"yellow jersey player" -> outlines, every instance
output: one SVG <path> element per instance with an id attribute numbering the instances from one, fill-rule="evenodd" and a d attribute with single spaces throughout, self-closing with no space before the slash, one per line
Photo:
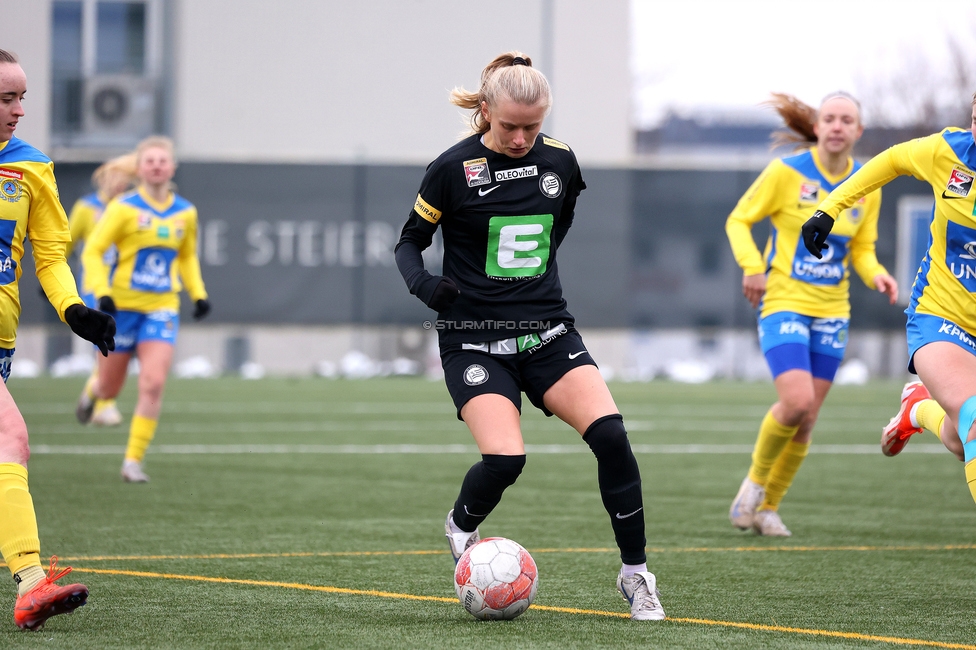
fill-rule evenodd
<path id="1" fill-rule="evenodd" d="M 68 216 L 68 220 L 71 239 L 65 254 L 69 257 L 73 249 L 80 249 L 100 218 L 107 203 L 113 198 L 131 187 L 135 179 L 135 154 L 129 153 L 112 159 L 99 166 L 92 175 L 92 182 L 97 190 L 77 200 Z M 115 426 L 121 423 L 122 417 L 114 400 L 96 400 L 91 423 L 102 426 Z M 90 308 L 97 308 L 94 295 L 83 290 L 83 277 L 78 277 L 82 300 Z M 106 255 L 106 264 L 112 266 L 115 262 L 115 251 L 113 247 Z M 98 373 L 96 366 L 89 381 Z"/>
<path id="2" fill-rule="evenodd" d="M 189 201 L 173 192 L 171 183 L 176 167 L 172 141 L 155 135 L 141 142 L 136 150 L 139 187 L 110 202 L 87 242 L 83 257 L 86 286 L 97 298 L 100 311 L 115 314 L 118 327 L 116 352 L 100 360 L 98 375 L 82 392 L 76 411 L 79 420 L 88 421 L 92 416 L 95 400 L 115 398 L 124 384 L 130 359 L 135 352 L 140 362 L 138 396 L 122 468 L 122 477 L 127 482 L 147 482 L 148 478 L 142 467 L 144 456 L 156 430 L 165 382 L 171 365 L 179 326 L 179 293 L 183 282 L 194 304 L 194 319 L 202 318 L 210 309 L 197 255 L 197 210 Z M 113 245 L 118 249 L 118 260 L 113 271 L 104 262 L 105 254 Z"/>
<path id="3" fill-rule="evenodd" d="M 83 306 L 64 255 L 69 238 L 67 220 L 59 200 L 51 161 L 42 153 L 13 135 L 20 118 L 24 116 L 23 101 L 27 88 L 26 77 L 15 56 L 0 49 L 0 375 L 4 381 L 0 383 L 0 552 L 17 585 L 18 593 L 14 613 L 15 624 L 23 629 L 38 630 L 51 616 L 72 611 L 86 602 L 89 590 L 82 584 L 61 586 L 54 583 L 72 569 L 56 570 L 56 556 L 51 559 L 50 571 L 46 575 L 41 565 L 37 522 L 28 485 L 27 463 L 30 453 L 26 423 L 6 386 L 14 354 L 20 311 L 19 290 L 25 239 L 31 240 L 37 276 L 46 295 L 60 316 L 76 334 L 98 345 L 103 354 L 113 348 L 114 322 L 111 317 Z"/>
<path id="4" fill-rule="evenodd" d="M 761 423 L 749 470 L 730 508 L 730 520 L 737 528 L 754 530 L 762 536 L 791 536 L 777 510 L 809 450 L 812 430 L 846 349 L 849 318 L 849 265 L 853 267 L 866 285 L 885 293 L 893 304 L 897 296 L 897 284 L 875 257 L 880 193 L 867 194 L 843 213 L 830 240 L 830 254 L 819 259 L 806 253 L 799 230 L 821 199 L 860 167 L 850 155 L 863 130 L 858 102 L 844 92 L 827 96 L 817 111 L 789 95 L 776 94 L 771 102 L 793 134 L 781 134 L 779 141 L 813 144 L 809 149 L 771 162 L 747 191 L 728 218 L 726 229 L 737 264 L 743 269 L 743 293 L 757 311 L 760 344 L 774 378 L 778 398 Z M 771 234 L 761 255 L 751 236 L 751 227 L 769 216 Z"/>
<path id="5" fill-rule="evenodd" d="M 971 130 L 949 128 L 930 136 L 895 145 L 866 163 L 856 174 L 831 193 L 802 228 L 806 247 L 815 257 L 828 256 L 836 216 L 870 192 L 901 175 L 910 175 L 931 185 L 935 203 L 929 231 L 929 245 L 917 272 L 907 312 L 908 371 L 917 373 L 922 382 L 909 382 L 902 391 L 901 409 L 882 431 L 882 452 L 890 457 L 899 453 L 912 435 L 926 429 L 936 434 L 948 449 L 965 462 L 965 474 L 971 493 L 976 500 L 976 430 L 973 426 L 976 415 L 976 191 L 972 188 L 976 172 L 976 95 L 973 96 Z"/>

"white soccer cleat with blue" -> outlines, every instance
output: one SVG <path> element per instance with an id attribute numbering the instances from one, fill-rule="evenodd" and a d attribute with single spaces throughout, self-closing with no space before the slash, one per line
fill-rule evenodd
<path id="1" fill-rule="evenodd" d="M 622 573 L 618 575 L 616 583 L 618 590 L 631 607 L 631 620 L 666 620 L 666 614 L 660 602 L 660 595 L 657 589 L 655 575 L 649 572 L 639 572 L 625 577 Z"/>
<path id="2" fill-rule="evenodd" d="M 731 523 L 736 527 L 742 530 L 747 530 L 753 526 L 753 519 L 764 498 L 764 486 L 754 482 L 747 476 L 743 481 L 737 494 L 730 507 L 729 516 Z"/>
<path id="3" fill-rule="evenodd" d="M 448 513 L 445 525 L 445 529 L 446 535 L 455 564 L 457 564 L 461 556 L 466 549 L 480 541 L 480 535 L 478 530 L 471 532 L 460 531 L 453 523 L 452 517 L 454 512 L 453 509 Z"/>

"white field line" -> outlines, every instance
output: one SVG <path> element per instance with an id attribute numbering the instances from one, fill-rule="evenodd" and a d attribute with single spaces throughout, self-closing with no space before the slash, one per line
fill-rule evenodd
<path id="1" fill-rule="evenodd" d="M 291 434 L 353 432 L 389 432 L 393 433 L 447 431 L 466 432 L 464 424 L 452 417 L 435 420 L 405 420 L 385 418 L 376 420 L 349 419 L 345 420 L 318 419 L 314 420 L 279 420 L 238 422 L 173 422 L 180 414 L 165 414 L 161 429 L 168 433 L 207 435 L 217 433 L 240 434 Z M 753 433 L 757 430 L 759 421 L 754 419 L 728 420 L 724 421 L 680 419 L 654 421 L 656 420 L 625 420 L 625 427 L 632 432 L 662 432 Z M 30 434 L 67 434 L 76 435 L 109 433 L 105 429 L 94 427 L 82 428 L 75 424 L 45 424 L 29 424 Z M 817 425 L 822 429 L 838 429 L 850 432 L 881 429 L 877 421 L 864 419 L 842 420 L 820 418 Z M 523 423 L 523 431 L 569 431 L 567 425 L 554 418 L 545 420 L 528 420 Z"/>
<path id="2" fill-rule="evenodd" d="M 302 401 L 210 402 L 173 401 L 165 403 L 165 410 L 170 413 L 215 414 L 304 414 L 397 415 L 414 414 L 426 416 L 433 414 L 453 414 L 449 400 L 434 402 L 355 402 L 335 403 L 324 401 L 306 400 Z M 684 417 L 691 413 L 699 417 L 742 419 L 763 418 L 768 406 L 679 403 L 664 406 L 626 403 L 619 406 L 626 418 L 637 416 Z M 65 403 L 30 402 L 19 401 L 18 406 L 24 415 L 43 415 L 74 414 L 74 405 Z M 840 419 L 863 419 L 867 416 L 872 416 L 870 408 L 851 406 L 832 406 L 828 405 L 820 414 L 820 420 L 835 418 Z M 878 409 L 877 417 L 887 420 L 894 412 Z"/>
<path id="3" fill-rule="evenodd" d="M 149 453 L 182 455 L 209 454 L 355 454 L 363 455 L 388 454 L 478 454 L 476 445 L 457 444 L 443 445 L 426 444 L 332 445 L 262 444 L 171 445 L 161 444 L 150 447 Z M 750 454 L 753 449 L 751 445 L 693 444 L 634 444 L 633 451 L 640 454 Z M 40 444 L 31 446 L 32 454 L 68 455 L 119 455 L 124 453 L 125 447 L 121 445 L 53 445 Z M 878 445 L 845 444 L 820 445 L 813 444 L 810 454 L 849 455 L 881 455 Z M 525 445 L 527 454 L 565 454 L 590 453 L 589 448 L 583 443 L 574 445 Z M 923 453 L 927 454 L 948 453 L 942 445 L 932 444 L 916 444 L 907 446 L 903 453 Z"/>

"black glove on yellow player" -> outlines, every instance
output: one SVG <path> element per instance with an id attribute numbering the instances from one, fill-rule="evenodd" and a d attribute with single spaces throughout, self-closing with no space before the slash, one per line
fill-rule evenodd
<path id="1" fill-rule="evenodd" d="M 98 310 L 107 314 L 115 316 L 117 309 L 113 299 L 109 296 L 103 296 L 98 299 Z"/>
<path id="2" fill-rule="evenodd" d="M 209 312 L 211 308 L 209 301 L 206 299 L 200 299 L 195 301 L 194 306 L 194 310 L 192 316 L 195 320 L 199 320 L 205 317 Z"/>
<path id="3" fill-rule="evenodd" d="M 834 224 L 834 219 L 822 211 L 817 210 L 812 217 L 805 222 L 801 229 L 802 237 L 804 244 L 808 251 L 818 259 L 822 259 L 822 251 L 828 248 L 826 240 Z"/>
<path id="4" fill-rule="evenodd" d="M 65 311 L 65 321 L 74 333 L 80 337 L 95 344 L 105 357 L 109 351 L 115 349 L 114 337 L 116 332 L 116 324 L 114 318 L 110 315 L 101 311 L 91 309 L 81 304 L 75 304 L 68 307 Z"/>

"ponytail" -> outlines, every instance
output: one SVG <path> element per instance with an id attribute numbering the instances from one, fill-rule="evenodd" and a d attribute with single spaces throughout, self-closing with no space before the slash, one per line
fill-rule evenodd
<path id="1" fill-rule="evenodd" d="M 477 92 L 468 91 L 463 88 L 457 87 L 452 90 L 450 100 L 455 105 L 472 111 L 469 120 L 472 133 L 483 134 L 489 130 L 490 125 L 482 113 L 483 101 L 489 108 L 497 106 L 498 102 L 506 98 L 519 104 L 532 106 L 541 103 L 545 103 L 547 114 L 552 104 L 551 90 L 545 75 L 533 68 L 531 58 L 517 51 L 511 51 L 498 56 L 482 70 L 480 86 Z"/>

